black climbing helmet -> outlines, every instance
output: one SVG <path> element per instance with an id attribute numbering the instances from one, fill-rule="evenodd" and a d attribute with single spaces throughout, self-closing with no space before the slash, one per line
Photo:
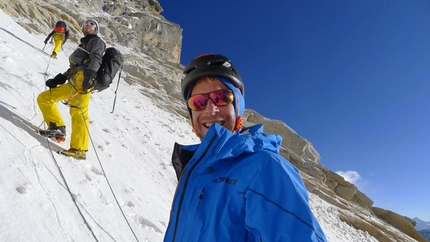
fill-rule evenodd
<path id="1" fill-rule="evenodd" d="M 55 26 L 56 27 L 67 27 L 66 23 L 63 21 L 58 21 Z"/>
<path id="2" fill-rule="evenodd" d="M 188 99 L 190 89 L 200 78 L 208 76 L 217 77 L 223 77 L 228 80 L 231 84 L 240 89 L 243 96 L 244 94 L 244 85 L 242 79 L 234 66 L 231 61 L 226 57 L 222 55 L 216 54 L 203 54 L 193 59 L 185 68 L 183 72 L 185 75 L 181 82 L 181 90 L 184 100 Z"/>

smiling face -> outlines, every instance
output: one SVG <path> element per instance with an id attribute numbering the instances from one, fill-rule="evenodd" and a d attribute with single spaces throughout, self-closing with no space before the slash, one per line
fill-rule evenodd
<path id="1" fill-rule="evenodd" d="M 228 104 L 224 106 L 216 106 L 210 98 L 207 104 L 203 110 L 197 111 L 191 111 L 192 117 L 192 122 L 195 133 L 202 139 L 206 134 L 211 124 L 216 122 L 231 131 L 234 129 L 236 120 L 235 116 L 235 112 L 234 108 L 233 103 Z M 229 90 L 227 86 L 219 80 L 215 78 L 211 77 L 204 77 L 199 80 L 195 85 L 192 91 L 190 96 L 203 93 L 209 93 L 218 90 L 222 89 Z"/>
<path id="2" fill-rule="evenodd" d="M 96 30 L 96 24 L 94 22 L 90 21 L 85 21 L 82 27 L 82 32 L 83 32 L 85 36 L 92 34 L 94 34 Z"/>

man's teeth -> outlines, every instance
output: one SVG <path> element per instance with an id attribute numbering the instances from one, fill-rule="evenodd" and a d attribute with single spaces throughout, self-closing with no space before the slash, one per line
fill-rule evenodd
<path id="1" fill-rule="evenodd" d="M 223 125 L 223 122 L 219 121 L 221 122 L 204 123 L 203 125 L 207 128 L 209 128 L 212 124 L 213 123 L 217 123 L 221 125 Z"/>

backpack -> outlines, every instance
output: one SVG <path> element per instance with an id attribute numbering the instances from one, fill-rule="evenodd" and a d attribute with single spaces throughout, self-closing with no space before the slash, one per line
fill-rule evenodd
<path id="1" fill-rule="evenodd" d="M 102 63 L 97 73 L 97 86 L 93 89 L 99 92 L 104 90 L 108 88 L 112 82 L 118 71 L 118 70 L 122 69 L 124 58 L 121 52 L 115 48 L 114 47 L 111 47 L 107 48 L 102 58 Z"/>
<path id="2" fill-rule="evenodd" d="M 58 21 L 55 26 L 54 31 L 54 32 L 58 33 L 62 33 L 64 34 L 66 32 L 67 26 L 65 22 L 63 21 Z"/>

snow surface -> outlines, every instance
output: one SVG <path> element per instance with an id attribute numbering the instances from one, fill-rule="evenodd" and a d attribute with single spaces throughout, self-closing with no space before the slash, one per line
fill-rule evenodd
<path id="1" fill-rule="evenodd" d="M 35 129 L 44 128 L 44 123 L 36 102 L 37 95 L 45 89 L 44 80 L 68 69 L 68 56 L 76 47 L 76 43 L 67 42 L 56 60 L 50 60 L 47 54 L 52 51 L 53 46 L 48 44 L 42 53 L 44 36 L 30 34 L 17 24 L 16 20 L 0 11 L 0 180 L 0 241 L 162 241 L 169 217 L 170 206 L 177 182 L 170 160 L 174 141 L 186 144 L 199 142 L 191 131 L 188 120 L 158 108 L 156 103 L 140 92 L 144 87 L 120 83 L 115 111 L 111 114 L 115 86 L 104 92 L 92 95 L 89 113 L 91 142 L 86 161 L 79 161 L 58 155 L 49 150 L 69 149 L 69 140 L 61 144 L 51 142 L 35 133 Z M 373 237 L 342 222 L 337 215 L 337 209 L 310 193 L 310 204 L 329 241 L 377 241 Z M 59 104 L 63 117 L 70 133 L 70 117 L 66 106 Z M 47 70 L 48 76 L 42 75 Z"/>

